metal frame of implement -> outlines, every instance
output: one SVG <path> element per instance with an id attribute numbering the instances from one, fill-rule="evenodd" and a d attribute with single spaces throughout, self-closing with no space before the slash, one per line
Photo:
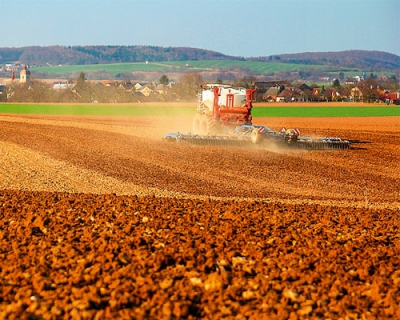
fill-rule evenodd
<path id="1" fill-rule="evenodd" d="M 202 135 L 175 133 L 166 134 L 163 139 L 169 141 L 181 143 L 187 143 L 195 145 L 211 145 L 234 146 L 240 146 L 240 147 L 256 145 L 264 145 L 273 144 L 289 148 L 315 150 L 338 149 L 351 149 L 351 142 L 347 140 L 343 140 L 338 137 L 323 137 L 317 138 L 300 136 L 300 132 L 296 129 L 288 131 L 283 130 L 279 133 L 270 129 L 266 126 L 254 125 L 243 125 L 236 128 L 233 132 L 229 132 L 223 135 Z"/>

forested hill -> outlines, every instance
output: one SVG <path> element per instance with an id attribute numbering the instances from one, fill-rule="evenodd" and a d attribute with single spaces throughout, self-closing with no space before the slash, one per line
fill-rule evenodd
<path id="1" fill-rule="evenodd" d="M 347 67 L 371 70 L 393 70 L 400 69 L 400 56 L 380 51 L 370 51 L 354 50 L 335 52 L 314 52 L 291 54 L 283 54 L 270 56 L 245 58 L 226 55 L 218 52 L 202 49 L 186 47 L 131 46 L 119 46 L 103 45 L 101 46 L 49 46 L 45 47 L 35 46 L 16 48 L 0 48 L 0 64 L 13 63 L 22 63 L 30 65 L 69 65 L 102 64 L 153 61 L 177 61 L 200 60 L 239 60 L 268 61 L 282 63 L 295 63 L 305 65 L 327 65 Z"/>
<path id="2" fill-rule="evenodd" d="M 0 63 L 18 62 L 33 65 L 47 65 L 45 64 L 56 65 L 60 64 L 67 65 L 103 64 L 154 61 L 176 61 L 199 60 L 238 60 L 243 58 L 229 56 L 213 51 L 201 49 L 184 47 L 169 47 L 147 46 L 105 46 L 52 46 L 42 47 L 36 46 L 17 48 L 0 48 Z"/>
<path id="3" fill-rule="evenodd" d="M 249 58 L 246 60 L 261 61 L 276 61 L 286 63 L 291 63 L 307 65 L 328 65 L 364 69 L 370 70 L 371 68 L 383 70 L 393 70 L 400 69 L 400 56 L 399 56 L 385 52 L 377 51 L 349 50 L 350 51 L 330 52 L 310 52 L 291 54 L 284 54 L 265 57 Z"/>

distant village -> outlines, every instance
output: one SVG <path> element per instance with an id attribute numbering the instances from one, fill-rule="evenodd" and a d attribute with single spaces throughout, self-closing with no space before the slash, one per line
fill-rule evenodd
<path id="1" fill-rule="evenodd" d="M 196 89 L 192 86 L 193 81 L 198 83 L 199 87 L 203 80 L 200 75 L 190 75 L 195 78 L 188 80 L 190 87 L 184 80 L 180 83 L 171 82 L 165 74 L 158 83 L 153 82 L 126 80 L 122 81 L 112 80 L 86 80 L 83 73 L 82 78 L 71 81 L 52 79 L 32 79 L 30 70 L 26 65 L 6 64 L 0 68 L 2 72 L 10 74 L 8 78 L 0 78 L 0 102 L 54 102 L 112 103 L 145 102 L 188 101 L 196 99 Z M 344 79 L 342 84 L 338 79 L 333 79 L 326 77 L 319 77 L 320 86 L 307 84 L 303 82 L 290 82 L 286 80 L 278 81 L 253 81 L 230 83 L 234 86 L 251 87 L 256 89 L 254 97 L 256 102 L 311 102 L 315 101 L 322 102 L 367 102 L 400 105 L 399 83 L 390 79 L 384 74 L 373 77 L 367 77 L 364 72 L 362 75 Z"/>

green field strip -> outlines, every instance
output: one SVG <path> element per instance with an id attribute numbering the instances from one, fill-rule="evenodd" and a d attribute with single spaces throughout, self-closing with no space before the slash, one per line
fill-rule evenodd
<path id="1" fill-rule="evenodd" d="M 254 117 L 367 117 L 390 116 L 400 116 L 400 107 L 394 107 L 263 107 L 253 108 L 252 113 Z"/>
<path id="2" fill-rule="evenodd" d="M 0 114 L 32 114 L 55 115 L 78 115 L 85 116 L 83 115 L 106 116 L 193 116 L 196 112 L 196 108 L 187 107 L 139 106 L 97 105 L 69 105 L 67 104 L 63 105 L 55 104 L 57 105 L 45 104 L 0 104 Z"/>
<path id="3" fill-rule="evenodd" d="M 125 63 L 103 64 L 81 65 L 69 65 L 47 66 L 32 68 L 31 72 L 45 72 L 57 74 L 68 74 L 80 72 L 95 72 L 104 71 L 114 75 L 129 72 L 183 72 L 194 71 L 198 72 L 234 68 L 244 68 L 259 73 L 272 73 L 282 71 L 292 72 L 311 68 L 321 70 L 331 70 L 332 66 L 320 65 L 306 65 L 287 63 L 251 61 L 231 60 L 189 60 L 187 61 L 157 61 Z M 342 70 L 341 68 L 334 68 L 335 73 Z M 348 68 L 342 68 L 348 70 Z"/>
<path id="4" fill-rule="evenodd" d="M 87 115 L 110 116 L 193 116 L 196 112 L 196 107 L 164 106 L 154 106 L 148 105 L 144 106 L 114 105 L 92 105 L 46 104 L 0 104 L 0 114 L 32 114 L 55 115 Z M 400 116 L 400 107 L 351 107 L 312 107 L 306 106 L 304 107 L 254 107 L 252 113 L 255 118 L 260 117 L 367 117 L 390 116 Z"/>

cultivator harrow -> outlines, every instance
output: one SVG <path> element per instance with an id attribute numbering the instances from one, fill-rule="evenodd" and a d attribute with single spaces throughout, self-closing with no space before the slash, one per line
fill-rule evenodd
<path id="1" fill-rule="evenodd" d="M 164 135 L 164 140 L 181 143 L 186 143 L 194 145 L 227 146 L 236 146 L 240 147 L 261 146 L 265 147 L 274 146 L 289 148 L 312 150 L 347 149 L 351 149 L 351 142 L 347 140 L 343 140 L 338 137 L 326 137 L 322 138 L 300 137 L 300 131 L 296 129 L 291 129 L 287 130 L 283 128 L 280 133 L 274 131 L 264 126 L 242 125 L 232 132 L 221 135 L 198 135 L 189 133 L 185 134 L 179 133 L 172 133 Z"/>
<path id="2" fill-rule="evenodd" d="M 227 146 L 238 146 L 242 147 L 247 146 L 251 146 L 253 143 L 248 139 L 243 139 L 242 137 L 226 136 L 203 136 L 190 134 L 173 133 L 171 134 L 167 134 L 163 139 L 174 142 L 185 143 L 196 145 Z"/>
<path id="3" fill-rule="evenodd" d="M 351 142 L 347 140 L 343 140 L 339 138 L 319 138 L 317 139 L 299 139 L 296 144 L 296 147 L 302 149 L 314 150 L 335 149 L 350 149 L 351 147 Z"/>

